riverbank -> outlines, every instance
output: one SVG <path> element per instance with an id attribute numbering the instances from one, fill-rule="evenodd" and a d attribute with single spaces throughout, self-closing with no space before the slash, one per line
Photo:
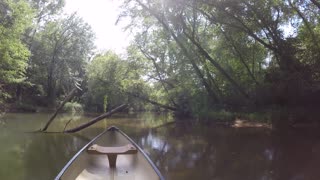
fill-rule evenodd
<path id="1" fill-rule="evenodd" d="M 182 119 L 185 121 L 191 121 L 191 123 L 200 123 L 209 126 L 221 126 L 239 128 L 253 127 L 258 128 L 265 128 L 277 130 L 288 129 L 316 129 L 320 128 L 320 123 L 319 116 L 320 118 L 320 113 L 316 107 L 293 107 L 289 108 L 279 107 L 268 107 L 270 108 L 250 110 L 245 108 L 241 109 L 234 110 L 230 109 L 218 109 L 209 111 L 201 112 L 197 114 L 192 117 L 172 117 L 178 121 Z M 41 112 L 52 113 L 56 110 L 53 108 L 43 107 L 20 103 L 14 103 L 10 104 L 3 104 L 2 106 L 5 112 L 14 113 L 34 113 Z M 95 117 L 100 115 L 102 113 L 90 112 L 84 112 L 80 104 L 74 103 L 69 103 L 60 113 L 66 113 L 79 114 L 84 115 L 90 117 Z"/>
<path id="2" fill-rule="evenodd" d="M 269 108 L 254 110 L 247 109 L 241 110 L 227 110 L 225 109 L 209 111 L 204 114 L 199 114 L 201 115 L 195 118 L 200 122 L 202 122 L 208 125 L 219 125 L 239 128 L 240 127 L 259 127 L 270 128 L 275 130 L 296 129 L 308 129 L 306 128 L 315 129 L 320 129 L 320 113 L 317 107 L 267 107 Z"/>

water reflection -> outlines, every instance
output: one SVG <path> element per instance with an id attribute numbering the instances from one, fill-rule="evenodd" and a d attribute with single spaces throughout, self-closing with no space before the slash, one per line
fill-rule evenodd
<path id="1" fill-rule="evenodd" d="M 198 126 L 199 127 L 185 127 L 184 124 L 169 128 L 164 128 L 157 131 L 151 131 L 139 140 L 139 143 L 144 146 L 158 165 L 165 176 L 169 179 L 194 179 L 233 180 L 238 179 L 251 180 L 269 180 L 273 179 L 286 180 L 315 180 L 320 178 L 320 174 L 318 169 L 320 166 L 320 146 L 318 138 L 304 137 L 293 134 L 289 136 L 283 136 L 273 135 L 268 130 L 248 129 L 210 128 Z"/>
<path id="2" fill-rule="evenodd" d="M 293 133 L 289 135 L 273 135 L 269 130 L 258 128 L 238 129 L 200 126 L 181 123 L 155 129 L 150 128 L 158 125 L 159 121 L 163 123 L 173 119 L 155 116 L 141 115 L 118 117 L 97 124 L 77 134 L 58 134 L 54 133 L 44 134 L 24 133 L 22 132 L 38 129 L 48 115 L 34 116 L 36 115 L 8 115 L 0 126 L 0 141 L 2 145 L 0 149 L 0 179 L 17 179 L 36 180 L 53 179 L 69 159 L 85 144 L 93 137 L 101 132 L 105 128 L 111 125 L 117 125 L 138 143 L 147 152 L 166 178 L 175 180 L 184 179 L 238 180 L 320 180 L 320 149 L 319 136 L 303 136 Z M 69 117 L 61 117 L 52 128 L 57 130 L 63 128 L 66 121 Z M 81 118 L 77 121 L 86 121 L 91 118 Z"/>
<path id="3" fill-rule="evenodd" d="M 24 166 L 26 170 L 25 179 L 49 179 L 49 176 L 52 180 L 56 173 L 59 172 L 63 166 L 73 154 L 74 154 L 87 142 L 75 136 L 56 134 L 40 134 L 35 136 L 26 148 L 26 152 L 24 154 Z"/>
<path id="4" fill-rule="evenodd" d="M 271 165 L 270 156 L 272 156 L 272 151 L 269 150 L 271 140 L 270 136 L 267 132 L 257 136 L 256 131 L 251 134 L 243 133 L 238 130 L 230 129 L 222 129 L 216 128 L 214 129 L 202 127 L 191 127 L 181 124 L 174 127 L 160 129 L 156 131 L 151 131 L 146 135 L 137 140 L 146 150 L 154 160 L 164 174 L 169 179 L 242 179 L 265 179 L 270 176 Z"/>
<path id="5" fill-rule="evenodd" d="M 169 146 L 167 142 L 168 141 L 165 141 L 161 139 L 156 136 L 155 137 L 151 131 L 150 131 L 146 137 L 142 136 L 140 139 L 141 145 L 144 147 L 148 147 L 149 145 L 151 149 L 156 149 L 160 151 L 161 152 L 167 152 L 169 148 Z M 147 149 L 146 150 L 147 152 Z"/>

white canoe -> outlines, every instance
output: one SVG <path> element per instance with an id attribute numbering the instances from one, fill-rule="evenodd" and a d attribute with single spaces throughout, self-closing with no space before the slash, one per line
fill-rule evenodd
<path id="1" fill-rule="evenodd" d="M 160 172 L 150 159 L 137 144 L 124 133 L 116 127 L 111 127 L 100 134 L 93 139 L 78 152 L 66 165 L 54 180 L 162 180 L 164 179 Z"/>

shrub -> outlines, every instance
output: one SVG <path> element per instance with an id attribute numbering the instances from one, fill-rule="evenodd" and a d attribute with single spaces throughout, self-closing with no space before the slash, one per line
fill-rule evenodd
<path id="1" fill-rule="evenodd" d="M 83 112 L 83 108 L 82 105 L 76 102 L 67 102 L 64 106 L 63 110 L 66 112 L 73 113 L 81 113 Z"/>

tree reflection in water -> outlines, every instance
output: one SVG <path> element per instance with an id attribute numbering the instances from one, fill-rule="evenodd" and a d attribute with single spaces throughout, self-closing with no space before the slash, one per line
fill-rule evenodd
<path id="1" fill-rule="evenodd" d="M 152 131 L 140 138 L 139 142 L 145 149 L 160 168 L 163 174 L 169 179 L 194 179 L 233 180 L 237 179 L 252 180 L 269 180 L 273 179 L 286 180 L 298 180 L 302 179 L 309 180 L 315 180 L 320 178 L 318 167 L 320 167 L 320 145 L 316 139 L 310 139 L 306 141 L 305 138 L 300 138 L 293 136 L 280 138 L 278 135 L 272 135 L 271 131 L 264 129 L 257 129 L 251 128 L 241 129 L 210 127 L 212 128 L 198 126 L 194 127 L 179 124 L 174 127 L 158 129 L 157 131 Z"/>
<path id="2" fill-rule="evenodd" d="M 25 179 L 53 179 L 61 169 L 78 150 L 88 142 L 88 141 L 77 136 L 61 134 L 39 134 L 32 138 L 34 139 L 28 145 L 24 154 L 24 161 L 26 170 Z"/>

